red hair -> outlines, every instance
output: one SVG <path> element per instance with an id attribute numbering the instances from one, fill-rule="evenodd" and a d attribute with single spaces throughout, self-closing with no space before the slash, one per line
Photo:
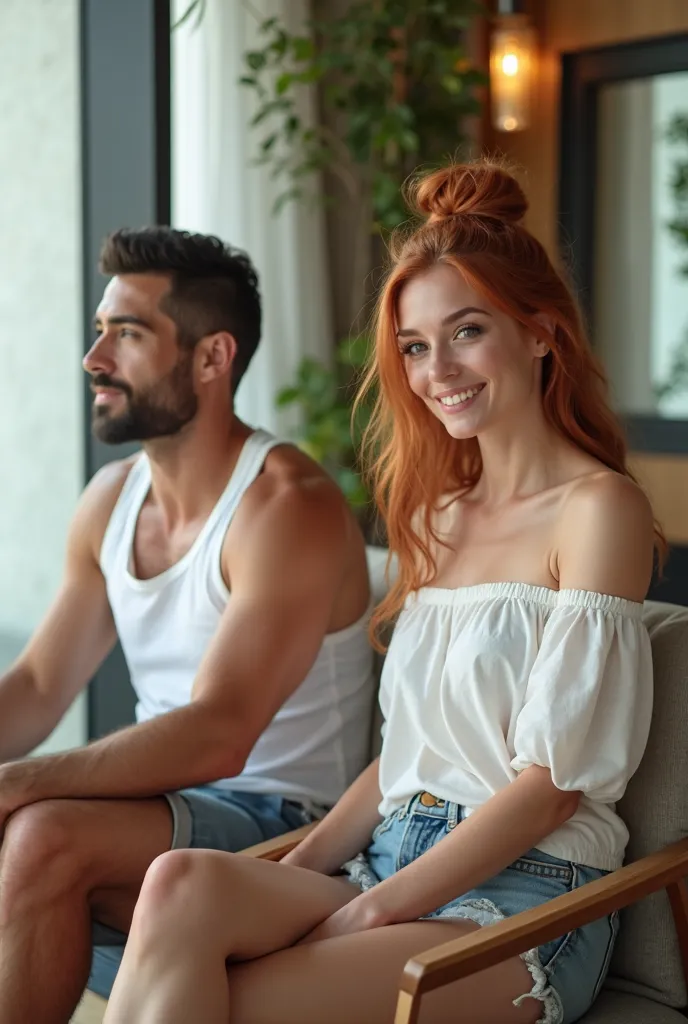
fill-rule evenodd
<path id="1" fill-rule="evenodd" d="M 398 299 L 405 282 L 439 263 L 454 267 L 472 287 L 494 305 L 547 343 L 550 351 L 543 360 L 542 401 L 547 422 L 564 437 L 614 471 L 635 480 L 627 465 L 627 449 L 621 425 L 608 404 L 606 375 L 590 347 L 578 305 L 568 285 L 554 267 L 542 245 L 519 223 L 527 210 L 527 200 L 516 179 L 498 164 L 483 161 L 468 165 L 452 165 L 417 180 L 409 189 L 410 206 L 427 219 L 421 226 L 391 240 L 392 266 L 376 306 L 375 343 L 357 402 L 373 390 L 377 396 L 363 443 L 363 460 L 381 514 L 385 521 L 390 551 L 398 557 L 398 576 L 373 616 L 371 631 L 375 641 L 382 626 L 395 618 L 409 593 L 433 581 L 437 570 L 429 540 L 439 543 L 431 521 L 444 495 L 470 492 L 481 476 L 482 462 L 477 439 L 455 440 L 410 388 L 396 338 Z M 667 545 L 659 525 L 654 524 L 660 564 Z M 554 329 L 542 326 L 542 313 Z"/>

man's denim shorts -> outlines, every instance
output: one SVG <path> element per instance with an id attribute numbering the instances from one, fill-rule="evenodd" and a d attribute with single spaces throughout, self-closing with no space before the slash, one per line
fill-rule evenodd
<path id="1" fill-rule="evenodd" d="M 235 792 L 209 785 L 165 795 L 171 810 L 173 822 L 172 849 L 196 848 L 236 852 L 300 827 L 324 813 L 324 808 L 310 807 L 275 796 Z M 93 925 L 93 960 L 87 988 L 108 999 L 121 961 L 126 934 L 97 923 Z"/>
<path id="2" fill-rule="evenodd" d="M 537 1024 L 572 1024 L 585 1014 L 597 996 L 606 976 L 618 929 L 618 916 L 613 914 L 521 955 L 533 978 L 533 988 L 516 1001 L 516 1005 L 530 996 L 543 1002 L 543 1012 Z M 467 919 L 483 926 L 537 906 L 605 875 L 605 871 L 562 860 L 533 849 L 492 878 L 427 915 L 428 919 Z M 416 859 L 447 835 L 465 816 L 459 805 L 438 799 L 427 793 L 420 793 L 377 826 L 367 850 L 344 867 L 350 879 L 365 891 Z"/>

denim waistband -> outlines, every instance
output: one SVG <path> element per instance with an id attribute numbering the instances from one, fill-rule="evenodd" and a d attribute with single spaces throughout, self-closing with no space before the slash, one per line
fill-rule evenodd
<path id="1" fill-rule="evenodd" d="M 447 819 L 447 828 L 451 830 L 465 817 L 464 810 L 460 804 L 437 797 L 424 791 L 413 796 L 399 812 L 394 812 L 401 820 L 411 814 L 443 819 Z"/>

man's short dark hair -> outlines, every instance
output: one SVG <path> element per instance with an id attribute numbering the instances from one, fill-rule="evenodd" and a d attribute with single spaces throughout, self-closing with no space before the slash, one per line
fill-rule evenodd
<path id="1" fill-rule="evenodd" d="M 105 238 L 100 257 L 100 271 L 108 275 L 155 273 L 169 274 L 172 288 L 161 303 L 161 309 L 176 323 L 180 345 L 192 349 L 203 336 L 224 330 L 234 335 L 237 345 L 231 383 L 233 392 L 244 374 L 257 348 L 261 331 L 261 306 L 257 274 L 247 254 L 224 243 L 218 237 L 178 230 L 165 226 L 154 226 L 138 230 L 120 229 Z"/>

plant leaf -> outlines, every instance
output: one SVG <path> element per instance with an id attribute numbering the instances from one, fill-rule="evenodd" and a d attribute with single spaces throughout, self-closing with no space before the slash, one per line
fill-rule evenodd
<path id="1" fill-rule="evenodd" d="M 245 58 L 246 62 L 253 71 L 260 71 L 266 66 L 267 60 L 265 54 L 261 51 L 251 51 L 246 53 Z"/>

